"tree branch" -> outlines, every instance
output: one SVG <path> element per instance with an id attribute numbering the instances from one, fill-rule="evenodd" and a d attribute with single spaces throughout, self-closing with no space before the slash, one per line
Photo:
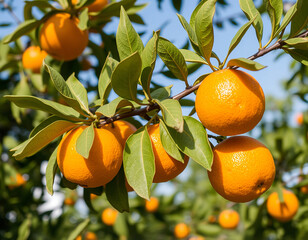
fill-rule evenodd
<path id="1" fill-rule="evenodd" d="M 101 120 L 100 123 L 101 126 L 122 119 L 138 115 L 144 115 L 148 112 L 152 111 L 156 109 L 160 109 L 158 105 L 159 104 L 152 104 L 142 108 L 133 110 L 130 112 L 119 114 L 112 117 Z M 272 51 L 275 50 L 282 48 L 286 43 L 282 40 L 279 40 L 267 48 L 259 50 L 258 52 L 248 58 L 248 59 L 253 60 L 263 56 Z M 191 87 L 186 88 L 185 90 L 170 98 L 172 99 L 179 100 L 192 93 L 198 89 L 202 82 L 199 83 Z M 294 37 L 295 38 L 303 37 L 307 37 L 308 35 L 308 30 Z M 237 69 L 238 67 L 234 66 L 236 67 L 232 67 L 232 69 Z"/>
<path id="2" fill-rule="evenodd" d="M 5 0 L 0 0 L 0 2 L 3 6 L 6 10 L 7 9 L 16 22 L 17 24 L 21 24 L 21 22 L 12 9 L 8 4 L 3 1 Z"/>

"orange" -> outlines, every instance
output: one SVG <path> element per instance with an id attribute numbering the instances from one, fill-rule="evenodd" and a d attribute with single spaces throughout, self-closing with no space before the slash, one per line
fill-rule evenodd
<path id="1" fill-rule="evenodd" d="M 301 192 L 305 194 L 307 194 L 308 192 L 308 185 L 304 185 L 306 186 L 302 186 L 300 189 Z"/>
<path id="2" fill-rule="evenodd" d="M 179 223 L 175 226 L 174 230 L 174 234 L 176 238 L 185 238 L 189 235 L 190 231 L 190 228 L 186 225 L 188 224 L 183 223 Z"/>
<path id="3" fill-rule="evenodd" d="M 212 215 L 211 214 L 208 218 L 208 222 L 211 223 L 215 223 L 217 219 L 216 220 L 216 216 Z"/>
<path id="4" fill-rule="evenodd" d="M 81 55 L 83 51 L 86 47 L 88 43 L 88 32 L 85 30 L 83 31 L 78 28 L 79 19 L 75 17 L 71 17 L 71 15 L 67 13 L 58 13 L 51 16 L 43 25 L 40 32 L 39 38 L 41 46 L 46 52 L 54 58 L 58 60 L 62 60 L 66 61 L 74 59 Z"/>
<path id="5" fill-rule="evenodd" d="M 219 135 L 228 136 L 236 135 L 248 132 L 254 128 L 262 118 L 265 108 L 265 100 L 263 90 L 257 81 L 250 75 L 242 71 L 238 70 L 225 69 L 223 70 L 215 71 L 206 77 L 201 84 L 196 95 L 195 107 L 198 116 L 203 125 L 209 130 Z"/>
<path id="6" fill-rule="evenodd" d="M 150 200 L 146 200 L 145 207 L 146 211 L 151 213 L 156 212 L 159 206 L 159 200 L 155 197 L 151 197 Z"/>
<path id="7" fill-rule="evenodd" d="M 109 226 L 115 225 L 113 224 L 115 223 L 118 213 L 115 209 L 110 208 L 106 208 L 102 213 L 101 218 L 103 223 Z"/>
<path id="8" fill-rule="evenodd" d="M 270 215 L 277 220 L 281 222 L 286 222 L 291 220 L 295 215 L 296 214 L 299 207 L 299 202 L 295 194 L 290 191 L 284 189 L 283 192 L 283 196 L 284 202 L 280 202 L 278 195 L 278 193 L 276 192 L 271 193 L 267 200 L 267 210 Z"/>
<path id="9" fill-rule="evenodd" d="M 219 216 L 218 221 L 221 227 L 227 229 L 234 229 L 236 228 L 238 224 L 240 219 L 239 214 L 235 211 L 231 209 L 227 209 L 223 211 L 222 211 Z"/>
<path id="10" fill-rule="evenodd" d="M 200 236 L 193 236 L 195 237 L 190 237 L 189 240 L 205 240 L 205 238 Z"/>
<path id="11" fill-rule="evenodd" d="M 87 232 L 85 235 L 85 236 L 84 240 L 97 240 L 98 239 L 95 233 L 91 232 Z M 79 235 L 75 240 L 82 240 L 82 236 Z"/>
<path id="12" fill-rule="evenodd" d="M 92 147 L 90 151 L 88 159 L 86 159 L 76 151 L 76 141 L 86 127 L 87 126 L 82 126 L 68 132 L 63 138 L 58 146 L 57 157 L 57 162 L 60 170 L 66 179 L 74 183 L 76 183 L 84 187 L 94 188 L 97 187 L 102 186 L 111 181 L 117 174 L 122 164 L 122 159 L 123 149 L 117 137 L 111 129 L 104 126 L 100 128 L 94 128 L 95 135 Z"/>
<path id="13" fill-rule="evenodd" d="M 91 4 L 87 6 L 88 10 L 88 12 L 98 12 L 102 10 L 108 3 L 108 0 L 97 0 L 95 1 Z M 72 4 L 76 5 L 79 1 L 80 0 L 72 0 Z"/>
<path id="14" fill-rule="evenodd" d="M 304 121 L 303 113 L 298 113 L 296 116 L 296 121 L 298 125 L 302 125 Z"/>
<path id="15" fill-rule="evenodd" d="M 71 198 L 65 198 L 64 203 L 65 205 L 72 206 L 75 204 L 75 200 Z"/>
<path id="16" fill-rule="evenodd" d="M 17 173 L 15 178 L 12 177 L 11 179 L 13 183 L 12 183 L 7 186 L 11 189 L 22 186 L 23 185 L 27 182 L 26 181 L 23 176 L 19 173 Z"/>
<path id="17" fill-rule="evenodd" d="M 269 150 L 260 142 L 250 137 L 244 136 L 235 136 L 227 139 L 215 146 L 213 150 L 214 156 L 212 170 L 208 172 L 209 179 L 216 192 L 226 199 L 235 202 L 247 202 L 257 198 L 267 190 L 271 186 L 275 176 L 275 166 L 273 158 Z"/>
<path id="18" fill-rule="evenodd" d="M 98 196 L 92 193 L 90 195 L 90 199 L 92 200 L 97 198 Z"/>
<path id="19" fill-rule="evenodd" d="M 26 49 L 22 55 L 22 63 L 24 68 L 32 70 L 33 73 L 40 73 L 40 70 L 44 59 L 47 55 L 47 53 L 43 50 L 39 49 L 41 48 L 37 46 L 30 46 L 30 47 Z"/>
<path id="20" fill-rule="evenodd" d="M 170 180 L 174 178 L 180 174 L 186 167 L 189 159 L 186 155 L 183 163 L 173 158 L 169 155 L 167 153 L 164 149 L 160 139 L 160 138 L 159 124 L 152 125 L 148 126 L 148 132 L 150 137 L 155 158 L 155 173 L 153 181 L 154 183 L 165 182 Z"/>

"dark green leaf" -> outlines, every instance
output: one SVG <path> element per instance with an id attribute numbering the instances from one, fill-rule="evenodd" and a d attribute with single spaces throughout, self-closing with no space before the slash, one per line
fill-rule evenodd
<path id="1" fill-rule="evenodd" d="M 179 149 L 193 160 L 208 170 L 212 170 L 211 169 L 213 158 L 213 154 L 208 140 L 206 131 L 201 123 L 195 119 L 191 117 L 184 116 L 184 129 L 182 133 L 180 133 L 173 129 L 168 127 L 168 131 Z"/>
<path id="2" fill-rule="evenodd" d="M 70 190 L 75 190 L 77 188 L 77 184 L 69 181 L 70 180 L 67 180 L 63 175 L 60 183 L 60 184 L 62 187 L 72 189 Z"/>
<path id="3" fill-rule="evenodd" d="M 149 135 L 147 131 L 147 127 L 143 127 L 138 129 L 135 133 L 130 136 L 126 142 L 125 148 L 123 156 L 123 164 L 125 172 L 126 177 L 129 185 L 133 188 L 138 195 L 149 200 L 150 196 L 150 190 L 155 172 L 155 163 L 154 154 L 152 148 L 152 144 Z"/>
<path id="4" fill-rule="evenodd" d="M 308 38 L 290 38 L 292 39 L 288 39 L 284 41 L 284 42 L 290 46 L 295 47 L 293 48 L 304 50 L 308 50 Z"/>
<path id="5" fill-rule="evenodd" d="M 171 86 L 163 87 L 159 88 L 155 90 L 152 92 L 151 93 L 152 98 L 160 100 L 160 101 L 165 99 L 169 97 L 170 95 L 171 89 L 173 85 L 169 85 Z"/>
<path id="6" fill-rule="evenodd" d="M 129 212 L 129 208 L 128 195 L 125 183 L 125 176 L 124 172 L 123 167 L 122 167 L 116 176 L 111 182 L 107 183 L 105 192 L 108 200 L 111 205 L 120 212 L 125 212 L 123 211 Z"/>
<path id="7" fill-rule="evenodd" d="M 44 9 L 48 8 L 53 10 L 57 10 L 56 8 L 46 1 L 44 0 L 34 0 L 32 1 L 25 1 L 24 10 L 24 20 L 28 20 L 33 18 L 32 11 L 33 8 L 36 7 L 43 9 Z"/>
<path id="8" fill-rule="evenodd" d="M 291 22 L 291 26 L 290 35 L 289 37 L 293 37 L 300 33 L 302 30 L 306 28 L 307 31 L 308 17 L 307 11 L 308 7 L 308 1 L 306 0 L 298 0 L 296 4 L 297 4 L 297 10 Z"/>
<path id="9" fill-rule="evenodd" d="M 68 238 L 68 240 L 75 240 L 78 236 L 79 235 L 84 231 L 89 224 L 90 223 L 90 219 L 88 218 L 86 219 L 77 226 L 70 234 Z"/>
<path id="10" fill-rule="evenodd" d="M 142 41 L 140 37 L 133 27 L 123 6 L 122 5 L 121 9 L 119 26 L 118 27 L 116 37 L 116 41 L 120 57 L 121 60 L 125 59 L 130 56 L 137 51 L 141 55 L 144 48 Z"/>
<path id="11" fill-rule="evenodd" d="M 92 204 L 91 197 L 92 189 L 94 188 L 84 188 L 83 194 L 83 198 L 86 204 L 89 209 L 90 210 L 95 213 L 97 213 L 97 212 L 94 208 Z M 103 189 L 101 186 L 100 189 Z"/>
<path id="12" fill-rule="evenodd" d="M 289 54 L 296 60 L 299 62 L 300 62 L 305 65 L 308 66 L 308 50 L 295 49 L 291 49 L 283 48 L 284 51 Z"/>
<path id="13" fill-rule="evenodd" d="M 266 0 L 266 5 L 267 11 L 269 15 L 271 22 L 272 27 L 272 31 L 271 36 L 273 37 L 275 33 L 279 27 L 283 11 L 283 4 L 282 0 L 268 0 L 267 2 Z"/>
<path id="14" fill-rule="evenodd" d="M 76 151 L 82 156 L 87 159 L 88 159 L 93 143 L 95 137 L 95 133 L 93 124 L 91 124 L 91 125 L 85 128 L 79 136 L 76 142 Z"/>
<path id="15" fill-rule="evenodd" d="M 259 63 L 255 62 L 255 61 L 244 58 L 238 58 L 236 59 L 232 59 L 228 61 L 227 67 L 235 66 L 240 67 L 253 71 L 258 71 L 266 67 Z"/>
<path id="16" fill-rule="evenodd" d="M 118 97 L 109 103 L 102 106 L 96 110 L 96 115 L 101 116 L 99 115 L 103 115 L 107 117 L 112 117 L 116 112 L 118 108 L 126 106 L 131 106 L 133 109 L 134 105 L 131 102 L 127 100 L 120 97 Z"/>
<path id="17" fill-rule="evenodd" d="M 285 15 L 282 22 L 280 26 L 275 33 L 273 37 L 273 38 L 277 37 L 279 33 L 283 31 L 290 22 L 292 19 L 297 10 L 297 4 L 294 4 L 288 11 Z"/>
<path id="18" fill-rule="evenodd" d="M 160 36 L 158 43 L 158 53 L 163 62 L 165 63 L 168 68 L 177 78 L 186 82 L 187 80 L 188 72 L 186 63 L 184 58 L 180 51 L 169 41 L 168 40 L 161 37 Z"/>
<path id="19" fill-rule="evenodd" d="M 180 51 L 184 57 L 186 62 L 191 62 L 204 64 L 208 65 L 208 63 L 201 57 L 197 54 L 189 50 L 185 49 L 180 49 Z"/>
<path id="20" fill-rule="evenodd" d="M 58 170 L 57 159 L 57 153 L 58 147 L 56 147 L 49 159 L 48 164 L 46 170 L 46 176 L 45 174 L 46 182 L 46 188 L 47 192 L 51 195 L 53 195 L 53 188 L 54 178 L 56 174 L 57 168 Z"/>
<path id="21" fill-rule="evenodd" d="M 193 29 L 195 32 L 195 22 L 196 16 L 200 9 L 207 0 L 201 0 L 194 10 L 191 16 L 190 21 L 190 25 Z"/>
<path id="22" fill-rule="evenodd" d="M 120 97 L 131 100 L 136 101 L 137 101 L 136 94 L 137 96 L 137 86 L 141 72 L 142 63 L 141 58 L 138 52 L 136 52 L 131 55 L 125 59 L 123 60 L 117 65 L 112 74 L 111 80 L 112 86 L 114 90 Z"/>

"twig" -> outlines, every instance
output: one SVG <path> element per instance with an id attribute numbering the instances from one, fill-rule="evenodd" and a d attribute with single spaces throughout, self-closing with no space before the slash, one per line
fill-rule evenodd
<path id="1" fill-rule="evenodd" d="M 12 9 L 8 4 L 3 1 L 5 0 L 0 0 L 0 4 L 1 2 L 2 4 L 4 7 L 4 8 L 8 10 L 11 15 L 18 24 L 21 24 L 21 22 L 14 12 L 13 11 Z"/>
<path id="2" fill-rule="evenodd" d="M 119 114 L 109 118 L 101 120 L 100 124 L 103 125 L 122 119 L 138 115 L 143 115 L 147 113 L 156 109 L 160 109 L 158 105 L 159 104 L 153 104 L 142 108 L 133 110 L 133 111 L 121 114 Z M 274 43 L 274 44 L 267 48 L 259 50 L 258 52 L 248 58 L 248 59 L 253 60 L 263 56 L 268 53 L 274 50 L 276 50 L 282 48 L 286 43 L 282 40 L 278 40 L 278 41 Z M 202 82 L 199 83 L 191 87 L 187 88 L 183 91 L 172 97 L 170 98 L 172 99 L 179 100 L 187 96 L 192 93 L 198 89 Z M 294 38 L 304 37 L 308 37 L 308 30 L 304 32 L 303 33 L 296 36 Z M 239 68 L 235 66 L 231 68 L 234 69 Z"/>

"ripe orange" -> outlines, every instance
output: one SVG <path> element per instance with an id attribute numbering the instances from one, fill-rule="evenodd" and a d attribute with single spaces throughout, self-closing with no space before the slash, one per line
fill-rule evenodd
<path id="1" fill-rule="evenodd" d="M 46 52 L 54 58 L 58 60 L 62 60 L 66 61 L 74 59 L 81 55 L 83 51 L 86 47 L 88 43 L 88 34 L 87 30 L 83 31 L 78 28 L 79 19 L 75 17 L 71 17 L 71 15 L 67 13 L 58 13 L 51 16 L 43 25 L 40 32 L 39 38 L 41 46 Z"/>
<path id="2" fill-rule="evenodd" d="M 211 214 L 208 218 L 208 222 L 211 223 L 215 223 L 217 221 L 216 216 L 212 215 Z"/>
<path id="3" fill-rule="evenodd" d="M 126 140 L 127 140 L 129 136 L 135 132 L 137 130 L 135 126 L 130 123 L 126 121 L 121 120 L 117 120 L 119 121 L 116 121 L 111 124 L 104 125 L 108 128 L 116 135 L 123 148 L 125 147 Z"/>
<path id="4" fill-rule="evenodd" d="M 238 224 L 240 219 L 239 214 L 235 211 L 231 209 L 226 209 L 220 213 L 218 221 L 221 227 L 227 229 L 234 229 L 236 228 Z"/>
<path id="5" fill-rule="evenodd" d="M 196 111 L 199 118 L 203 125 L 209 130 L 219 135 L 228 136 L 236 135 L 248 132 L 254 128 L 262 118 L 265 108 L 265 100 L 262 88 L 256 80 L 250 75 L 242 71 L 238 70 L 225 69 L 223 70 L 215 71 L 204 79 L 197 92 L 195 104 Z"/>
<path id="6" fill-rule="evenodd" d="M 40 73 L 40 69 L 42 65 L 44 59 L 47 55 L 47 53 L 43 50 L 39 49 L 41 48 L 37 46 L 30 46 L 30 47 L 26 49 L 22 55 L 22 63 L 24 68 L 32 70 L 33 73 Z"/>
<path id="7" fill-rule="evenodd" d="M 145 207 L 146 211 L 151 213 L 156 212 L 159 206 L 159 200 L 155 197 L 151 197 L 150 200 L 146 200 Z"/>
<path id="8" fill-rule="evenodd" d="M 65 198 L 64 203 L 65 205 L 72 206 L 75 204 L 75 200 L 71 198 L 67 197 L 69 198 Z"/>
<path id="9" fill-rule="evenodd" d="M 95 136 L 94 140 L 88 159 L 86 159 L 76 151 L 76 142 L 79 136 L 87 126 L 82 126 L 68 132 L 61 141 L 58 147 L 57 158 L 57 162 L 60 170 L 66 179 L 70 181 L 78 184 L 84 187 L 88 187 L 92 188 L 102 186 L 111 181 L 117 174 L 122 164 L 122 157 L 123 149 L 115 133 L 109 128 L 104 126 L 100 128 L 94 128 Z"/>
<path id="10" fill-rule="evenodd" d="M 180 174 L 186 167 L 188 163 L 189 158 L 185 155 L 184 162 L 185 163 L 182 163 L 173 158 L 169 155 L 167 153 L 164 149 L 160 139 L 159 123 L 154 125 L 152 125 L 148 126 L 148 131 L 152 144 L 152 146 L 155 158 L 155 173 L 153 181 L 154 183 L 165 182 L 170 180 L 174 178 Z"/>
<path id="11" fill-rule="evenodd" d="M 109 226 L 115 225 L 113 224 L 115 223 L 118 213 L 115 209 L 110 208 L 106 208 L 102 213 L 101 218 L 103 223 Z"/>
<path id="12" fill-rule="evenodd" d="M 87 6 L 88 10 L 88 12 L 98 12 L 102 10 L 108 3 L 108 0 L 97 0 L 95 1 L 91 4 Z M 79 1 L 80 0 L 72 0 L 72 4 L 76 5 Z"/>
<path id="13" fill-rule="evenodd" d="M 296 214 L 299 207 L 299 202 L 295 194 L 290 191 L 284 189 L 283 192 L 283 196 L 284 202 L 280 202 L 278 195 L 278 193 L 276 192 L 271 193 L 267 200 L 267 210 L 270 215 L 277 220 L 281 222 L 286 222 L 291 220 L 295 215 Z"/>
<path id="14" fill-rule="evenodd" d="M 190 231 L 190 228 L 186 225 L 188 224 L 183 223 L 179 223 L 175 226 L 174 230 L 174 234 L 176 238 L 185 238 L 189 235 Z"/>
<path id="15" fill-rule="evenodd" d="M 215 146 L 213 150 L 214 156 L 212 171 L 208 171 L 209 179 L 214 189 L 223 197 L 228 200 L 235 202 L 247 202 L 257 198 L 267 190 L 271 185 L 275 176 L 275 166 L 273 158 L 269 150 L 260 142 L 250 137 L 244 136 L 235 136 L 227 139 Z"/>
<path id="16" fill-rule="evenodd" d="M 298 125 L 302 125 L 304 121 L 303 113 L 298 113 L 296 116 L 296 121 Z"/>
<path id="17" fill-rule="evenodd" d="M 92 200 L 97 198 L 98 196 L 92 193 L 90 195 L 90 199 Z"/>
<path id="18" fill-rule="evenodd" d="M 17 173 L 15 178 L 12 177 L 12 179 L 11 177 L 12 183 L 7 186 L 11 189 L 19 187 L 23 185 L 25 185 L 26 181 L 23 176 L 19 173 Z"/>
<path id="19" fill-rule="evenodd" d="M 95 233 L 91 232 L 87 232 L 85 235 L 85 236 L 84 240 L 97 240 L 98 239 Z M 79 235 L 75 240 L 82 240 L 82 236 Z"/>
<path id="20" fill-rule="evenodd" d="M 302 186 L 300 189 L 301 192 L 305 194 L 307 194 L 308 192 L 308 185 L 304 185 L 306 186 Z"/>

